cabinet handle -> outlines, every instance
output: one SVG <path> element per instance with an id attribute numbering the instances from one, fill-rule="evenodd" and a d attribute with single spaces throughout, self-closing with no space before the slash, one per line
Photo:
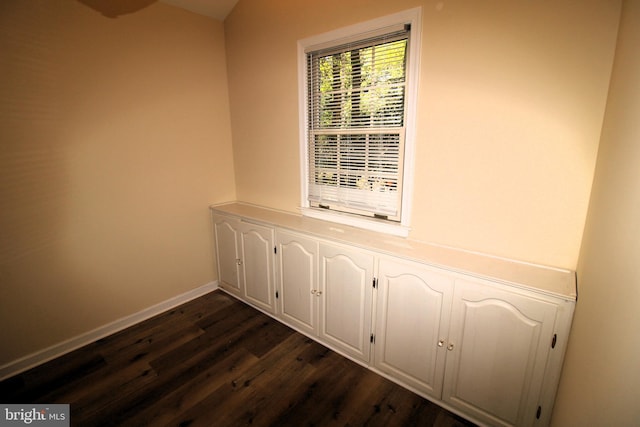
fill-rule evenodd
<path id="1" fill-rule="evenodd" d="M 317 291 L 314 289 L 312 289 L 311 292 L 312 295 L 315 295 Z"/>
<path id="2" fill-rule="evenodd" d="M 236 264 L 238 265 L 242 265 L 242 260 L 240 259 L 236 259 Z"/>
<path id="3" fill-rule="evenodd" d="M 439 346 L 437 347 L 443 347 L 444 345 L 445 340 L 441 339 L 442 340 L 439 340 L 437 345 Z"/>
<path id="4" fill-rule="evenodd" d="M 452 351 L 454 347 L 454 345 L 453 344 L 449 344 L 447 347 L 447 350 Z"/>
<path id="5" fill-rule="evenodd" d="M 322 291 L 316 291 L 316 294 L 314 295 L 319 296 L 322 294 Z"/>

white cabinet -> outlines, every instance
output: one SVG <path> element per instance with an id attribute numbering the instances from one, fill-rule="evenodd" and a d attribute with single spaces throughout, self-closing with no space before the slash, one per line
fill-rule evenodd
<path id="1" fill-rule="evenodd" d="M 365 362 L 369 361 L 371 325 L 371 313 L 374 259 L 373 255 L 345 247 L 326 244 L 299 234 L 278 230 L 276 238 L 278 273 L 279 316 L 281 320 L 300 331 L 317 338 L 325 344 L 354 358 Z"/>
<path id="2" fill-rule="evenodd" d="M 451 323 L 451 330 L 449 334 L 443 402 L 444 401 L 491 425 L 522 426 L 533 425 L 542 410 L 550 411 L 541 401 L 541 393 L 549 355 L 555 345 L 554 336 L 559 308 L 558 304 L 521 293 L 502 289 L 476 281 L 458 280 L 455 285 Z"/>
<path id="3" fill-rule="evenodd" d="M 317 325 L 317 266 L 318 243 L 314 240 L 298 234 L 278 230 L 276 235 L 278 274 L 278 281 L 279 315 L 284 322 L 309 335 L 315 336 L 318 330 Z"/>
<path id="4" fill-rule="evenodd" d="M 440 274 L 419 264 L 392 259 L 384 258 L 380 260 L 377 298 L 374 366 L 379 370 L 397 379 L 421 392 L 437 398 L 441 396 L 444 374 L 446 351 L 446 344 L 453 291 L 453 279 L 446 275 Z"/>
<path id="5" fill-rule="evenodd" d="M 274 232 L 273 228 L 255 224 L 247 223 L 231 217 L 213 215 L 216 249 L 220 286 L 224 289 L 263 310 L 270 313 L 275 313 L 275 281 L 273 262 Z"/>
<path id="6" fill-rule="evenodd" d="M 239 248 L 240 234 L 239 229 L 240 225 L 240 221 L 235 218 L 217 215 L 212 215 L 215 238 L 219 283 L 220 287 L 237 296 L 241 296 L 243 291 L 241 285 L 242 281 L 240 276 L 241 272 L 240 266 L 241 261 Z"/>
<path id="7" fill-rule="evenodd" d="M 370 358 L 371 336 L 371 317 L 372 307 L 374 256 L 368 252 L 348 247 L 320 244 L 320 285 L 316 294 L 319 304 L 320 325 L 319 336 L 324 342 L 361 361 L 368 362 Z"/>
<path id="8" fill-rule="evenodd" d="M 575 276 L 570 272 L 431 246 L 405 240 L 378 240 L 379 235 L 372 235 L 305 220 L 289 214 L 232 203 L 227 214 L 224 207 L 212 209 L 220 287 L 344 355 L 479 424 L 495 426 L 546 426 L 550 420 L 575 304 Z M 440 262 L 426 262 L 433 256 Z"/>
<path id="9" fill-rule="evenodd" d="M 435 398 L 477 421 L 494 426 L 532 426 L 540 419 L 542 410 L 548 419 L 551 403 L 542 391 L 546 373 L 550 375 L 548 363 L 553 349 L 561 306 L 551 298 L 544 298 L 523 290 L 509 289 L 480 280 L 456 279 L 454 274 L 443 274 L 423 265 L 390 258 L 381 258 L 379 265 L 379 282 L 377 298 L 374 356 L 374 368 L 421 393 Z"/>
<path id="10" fill-rule="evenodd" d="M 249 302 L 270 313 L 275 313 L 275 295 L 273 262 L 274 240 L 274 229 L 267 227 L 242 222 L 240 229 L 240 247 L 242 276 L 244 287 L 244 298 Z"/>

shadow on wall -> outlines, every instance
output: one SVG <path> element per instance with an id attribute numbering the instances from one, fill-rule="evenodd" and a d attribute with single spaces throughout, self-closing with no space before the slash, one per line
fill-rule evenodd
<path id="1" fill-rule="evenodd" d="M 158 0 L 79 0 L 77 1 L 99 12 L 103 15 L 110 18 L 116 18 L 119 16 L 136 12 L 149 6 Z"/>

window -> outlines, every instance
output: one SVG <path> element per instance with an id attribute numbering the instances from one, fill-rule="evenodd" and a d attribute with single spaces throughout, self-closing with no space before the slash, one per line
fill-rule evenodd
<path id="1" fill-rule="evenodd" d="M 299 45 L 301 93 L 301 139 L 302 198 L 303 214 L 401 235 L 407 235 L 412 165 L 407 159 L 412 158 L 417 64 L 418 48 L 419 8 L 301 41 Z"/>

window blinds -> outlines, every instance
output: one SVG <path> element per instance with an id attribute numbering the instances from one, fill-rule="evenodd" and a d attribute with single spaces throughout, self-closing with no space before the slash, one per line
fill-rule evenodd
<path id="1" fill-rule="evenodd" d="M 403 26 L 398 30 L 340 45 L 307 52 L 309 195 L 310 205 L 371 216 L 380 216 L 399 221 L 402 190 L 402 171 L 405 129 L 406 75 L 408 35 L 409 28 Z"/>

